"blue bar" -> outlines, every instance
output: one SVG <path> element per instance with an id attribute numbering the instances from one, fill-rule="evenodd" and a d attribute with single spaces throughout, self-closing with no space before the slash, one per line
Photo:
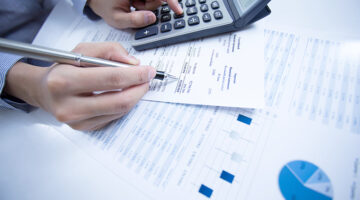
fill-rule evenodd
<path id="1" fill-rule="evenodd" d="M 248 125 L 250 125 L 252 121 L 252 119 L 248 117 L 241 114 L 239 114 L 237 120 Z"/>
<path id="2" fill-rule="evenodd" d="M 211 197 L 213 190 L 210 188 L 202 184 L 199 190 L 200 193 L 209 198 Z"/>
<path id="3" fill-rule="evenodd" d="M 230 183 L 232 183 L 234 179 L 234 175 L 230 174 L 230 173 L 223 170 L 220 176 L 220 178 Z"/>

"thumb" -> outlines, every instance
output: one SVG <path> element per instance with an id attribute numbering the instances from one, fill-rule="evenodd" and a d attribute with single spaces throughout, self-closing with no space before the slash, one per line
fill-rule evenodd
<path id="1" fill-rule="evenodd" d="M 115 27 L 120 28 L 137 28 L 147 26 L 154 23 L 156 21 L 156 17 L 154 13 L 150 11 L 146 11 L 142 10 L 140 11 L 134 11 L 129 13 L 123 12 L 119 12 L 117 13 L 115 18 L 118 19 L 115 23 Z"/>

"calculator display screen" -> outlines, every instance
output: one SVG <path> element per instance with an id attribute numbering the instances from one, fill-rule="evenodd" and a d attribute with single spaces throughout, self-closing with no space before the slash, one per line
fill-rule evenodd
<path id="1" fill-rule="evenodd" d="M 238 0 L 239 3 L 242 11 L 245 12 L 257 2 L 259 1 L 257 0 Z"/>

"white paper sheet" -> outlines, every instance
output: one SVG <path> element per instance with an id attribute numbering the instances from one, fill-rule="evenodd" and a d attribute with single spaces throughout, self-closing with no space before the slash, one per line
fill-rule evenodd
<path id="1" fill-rule="evenodd" d="M 126 116 L 110 125 L 105 129 L 97 132 L 86 133 L 75 131 L 63 124 L 52 122 L 58 131 L 116 174 L 121 180 L 135 188 L 150 199 L 284 199 L 283 195 L 292 194 L 299 198 L 303 195 L 308 195 L 306 199 L 359 199 L 359 170 L 360 144 L 358 119 L 359 115 L 359 78 L 360 60 L 358 54 L 352 57 L 342 54 L 344 43 L 340 42 L 272 30 L 265 30 L 265 60 L 266 64 L 265 83 L 266 108 L 261 110 L 250 110 L 188 105 L 142 101 Z M 292 169 L 294 163 L 308 170 L 313 163 L 317 170 L 311 172 L 312 177 L 319 177 L 318 181 L 309 178 L 301 183 L 299 189 L 293 190 L 287 183 L 302 172 L 294 170 L 292 174 L 283 174 L 288 169 Z M 48 121 L 48 116 L 40 111 L 38 115 Z M 327 111 L 334 117 L 324 121 Z M 339 91 L 341 87 L 340 96 L 330 95 L 334 91 Z M 341 63 L 334 72 L 334 61 Z M 337 80 L 331 80 L 333 73 Z"/>
<path id="2" fill-rule="evenodd" d="M 81 15 L 76 14 L 71 8 L 65 4 L 60 4 L 48 19 L 52 22 L 54 20 L 63 21 L 58 23 L 57 29 L 65 32 L 52 46 L 60 49 L 71 50 L 80 42 L 115 41 L 120 43 L 133 55 L 141 60 L 141 64 L 154 66 L 158 70 L 167 72 L 179 78 L 177 81 L 164 81 L 154 80 L 151 82 L 150 91 L 144 96 L 143 100 L 148 100 L 179 103 L 235 107 L 259 108 L 264 106 L 264 85 L 263 76 L 264 70 L 263 51 L 264 41 L 262 28 L 255 26 L 251 26 L 246 30 L 198 40 L 140 52 L 135 51 L 130 45 L 131 36 L 134 32 L 130 30 L 124 31 L 120 31 L 110 27 L 102 21 L 93 22 Z M 45 35 L 48 30 L 47 23 L 41 30 L 38 36 Z M 66 13 L 73 17 L 70 18 L 66 17 L 60 17 L 60 13 Z M 36 40 L 35 43 L 40 44 L 45 44 L 40 40 Z"/>

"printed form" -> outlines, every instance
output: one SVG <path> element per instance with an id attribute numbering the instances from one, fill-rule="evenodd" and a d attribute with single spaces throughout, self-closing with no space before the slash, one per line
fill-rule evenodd
<path id="1" fill-rule="evenodd" d="M 130 45 L 132 31 L 120 31 L 110 27 L 103 22 L 94 22 L 81 15 L 74 15 L 70 27 L 66 26 L 67 31 L 55 44 L 55 48 L 70 50 L 74 48 L 78 43 L 83 42 L 114 41 L 122 44 L 127 49 L 129 53 L 140 59 L 142 65 L 149 65 L 154 67 L 158 70 L 166 72 L 177 77 L 178 80 L 163 81 L 155 80 L 151 81 L 150 91 L 144 96 L 143 100 L 148 100 L 179 103 L 235 107 L 259 108 L 264 106 L 264 83 L 263 79 L 264 69 L 263 54 L 264 38 L 262 30 L 254 26 L 245 31 L 226 34 L 219 37 L 214 37 L 196 40 L 189 42 L 143 51 L 135 51 Z M 71 11 L 71 7 L 66 9 Z"/>
<path id="2" fill-rule="evenodd" d="M 352 57 L 342 56 L 344 43 L 273 30 L 265 30 L 265 49 L 264 53 L 266 68 L 264 80 L 266 108 L 259 110 L 167 103 L 140 101 L 130 113 L 101 130 L 93 132 L 78 132 L 65 125 L 52 120 L 49 115 L 41 111 L 36 113 L 39 118 L 54 125 L 53 127 L 118 176 L 121 180 L 137 189 L 147 199 L 282 199 L 291 197 L 301 199 L 305 196 L 317 199 L 359 199 L 360 169 L 359 135 L 360 55 Z M 289 182 L 295 183 L 298 189 L 294 191 Z M 197 41 L 186 45 L 191 46 L 202 41 Z M 165 51 L 174 56 L 173 51 Z M 333 62 L 340 63 L 336 68 Z M 309 177 L 301 176 L 305 172 Z M 223 34 L 222 39 L 229 37 Z M 301 180 L 293 179 L 300 176 Z"/>

